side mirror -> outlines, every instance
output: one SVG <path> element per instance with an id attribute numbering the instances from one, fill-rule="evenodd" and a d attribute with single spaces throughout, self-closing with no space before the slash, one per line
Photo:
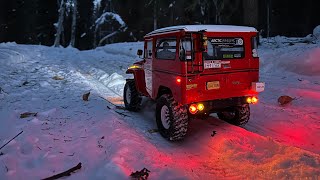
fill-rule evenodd
<path id="1" fill-rule="evenodd" d="M 143 55 L 143 50 L 139 49 L 137 52 L 137 54 L 139 57 Z"/>

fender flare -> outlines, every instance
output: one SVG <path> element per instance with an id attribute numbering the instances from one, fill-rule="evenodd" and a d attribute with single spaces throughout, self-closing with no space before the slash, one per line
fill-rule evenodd
<path id="1" fill-rule="evenodd" d="M 137 69 L 128 69 L 126 72 L 126 74 L 132 74 L 134 75 L 134 79 L 136 87 L 136 88 L 140 94 L 142 94 L 146 96 L 150 96 L 147 91 L 146 88 L 145 74 L 143 69 L 141 68 Z"/>

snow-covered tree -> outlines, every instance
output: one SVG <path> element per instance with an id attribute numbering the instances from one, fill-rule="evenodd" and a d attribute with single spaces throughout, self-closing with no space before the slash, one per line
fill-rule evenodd
<path id="1" fill-rule="evenodd" d="M 111 24 L 112 24 L 112 21 L 116 21 L 119 25 L 120 26 L 110 33 L 106 35 L 102 38 L 99 41 L 98 46 L 100 46 L 103 42 L 112 37 L 120 32 L 125 31 L 127 28 L 126 24 L 118 14 L 110 12 L 104 12 L 95 22 L 95 45 L 96 47 L 97 34 L 99 30 L 101 27 L 102 26 L 108 23 Z"/>
<path id="2" fill-rule="evenodd" d="M 66 5 L 65 0 L 61 0 L 60 3 L 59 13 L 59 17 L 58 21 L 55 25 L 57 31 L 54 44 L 55 47 L 59 47 L 60 45 L 61 34 L 63 33 L 63 26 L 64 18 L 66 7 Z"/>
<path id="3" fill-rule="evenodd" d="M 77 11 L 78 13 L 77 6 L 77 0 L 73 0 L 73 4 L 72 8 L 73 6 L 72 10 L 73 8 L 72 17 L 72 21 L 71 32 L 71 36 L 70 45 L 73 47 L 75 47 L 76 32 L 77 22 Z"/>
<path id="4" fill-rule="evenodd" d="M 100 46 L 107 41 L 112 42 L 113 37 L 118 33 L 126 31 L 127 27 L 127 25 L 126 24 L 118 13 L 115 13 L 115 11 L 112 0 L 94 0 L 94 5 L 93 16 L 95 19 L 93 27 L 94 31 L 94 38 L 93 46 L 95 47 Z"/>
<path id="5" fill-rule="evenodd" d="M 65 17 L 68 17 L 72 12 L 72 17 L 70 41 L 69 45 L 73 47 L 75 47 L 76 32 L 77 26 L 77 18 L 78 8 L 77 10 L 78 5 L 77 0 L 62 0 L 58 2 L 60 6 L 58 13 L 59 11 L 59 17 L 58 21 L 55 25 L 57 31 L 54 44 L 55 47 L 59 47 L 60 46 L 62 37 L 64 33 L 64 27 Z M 64 43 L 64 41 L 61 42 Z"/>

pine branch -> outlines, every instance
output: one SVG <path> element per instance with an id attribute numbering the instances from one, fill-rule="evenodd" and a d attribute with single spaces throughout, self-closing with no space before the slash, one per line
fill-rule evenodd
<path id="1" fill-rule="evenodd" d="M 79 164 L 72 168 L 68 170 L 63 172 L 47 178 L 41 180 L 53 180 L 58 179 L 65 176 L 70 176 L 72 172 L 77 171 L 75 170 L 81 169 L 82 166 L 80 162 Z"/>

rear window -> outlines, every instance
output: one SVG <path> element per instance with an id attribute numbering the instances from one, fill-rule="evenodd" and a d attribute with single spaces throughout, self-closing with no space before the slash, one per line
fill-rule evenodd
<path id="1" fill-rule="evenodd" d="M 204 53 L 204 56 L 205 60 L 212 60 L 231 59 L 236 59 L 243 58 L 245 53 L 244 52 L 244 40 L 241 38 L 208 38 L 207 48 L 207 52 Z"/>

